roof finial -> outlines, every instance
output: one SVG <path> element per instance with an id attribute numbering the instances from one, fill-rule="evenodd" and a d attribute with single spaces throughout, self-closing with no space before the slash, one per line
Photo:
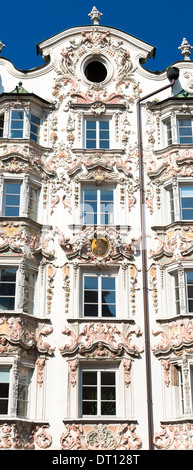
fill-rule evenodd
<path id="1" fill-rule="evenodd" d="M 1 54 L 2 50 L 5 46 L 0 40 L 0 52 Z"/>
<path id="2" fill-rule="evenodd" d="M 100 21 L 100 18 L 103 14 L 99 12 L 95 6 L 93 6 L 92 11 L 87 15 L 91 17 L 91 22 L 92 20 L 93 25 L 98 25 Z"/>
<path id="3" fill-rule="evenodd" d="M 191 49 L 193 49 L 193 48 L 188 42 L 185 37 L 184 39 L 183 37 L 183 40 L 180 47 L 177 48 L 180 50 L 181 50 L 181 55 L 184 56 L 184 60 L 190 60 Z"/>

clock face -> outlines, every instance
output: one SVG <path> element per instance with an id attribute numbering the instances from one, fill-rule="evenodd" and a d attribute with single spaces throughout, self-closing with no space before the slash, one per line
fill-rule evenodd
<path id="1" fill-rule="evenodd" d="M 91 243 L 91 250 L 93 254 L 97 257 L 103 257 L 108 253 L 109 247 L 109 243 L 107 239 L 105 238 L 97 238 L 97 237 L 93 239 Z"/>

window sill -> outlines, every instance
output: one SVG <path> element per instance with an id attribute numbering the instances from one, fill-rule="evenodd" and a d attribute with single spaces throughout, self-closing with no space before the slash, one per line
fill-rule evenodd
<path id="1" fill-rule="evenodd" d="M 177 315 L 175 314 L 169 317 L 160 317 L 158 318 L 157 316 L 156 321 L 159 322 L 161 324 L 165 323 L 169 323 L 174 321 L 176 322 L 177 320 L 181 320 L 185 318 L 191 318 L 192 320 L 193 316 L 193 311 L 192 313 L 188 313 L 182 314 Z"/>
<path id="2" fill-rule="evenodd" d="M 154 152 L 156 156 L 161 155 L 166 152 L 169 152 L 171 150 L 173 151 L 183 149 L 193 149 L 193 143 L 191 144 L 181 144 L 176 142 L 176 143 L 171 144 L 163 147 L 164 148 L 155 149 Z"/>
<path id="3" fill-rule="evenodd" d="M 165 231 L 170 229 L 174 227 L 177 228 L 179 227 L 180 228 L 185 226 L 190 227 L 188 226 L 193 225 L 193 219 L 189 219 L 191 220 L 177 220 L 170 223 L 166 225 L 164 225 L 152 226 L 151 229 L 157 232 L 163 233 Z"/>
<path id="4" fill-rule="evenodd" d="M 133 318 L 129 318 L 113 317 L 93 317 L 91 316 L 89 317 L 67 318 L 67 321 L 70 323 L 88 323 L 86 322 L 100 323 L 104 322 L 105 323 L 126 323 L 124 324 L 133 323 L 131 324 L 135 323 Z"/>
<path id="5" fill-rule="evenodd" d="M 13 143 L 29 145 L 29 147 L 36 147 L 37 149 L 41 149 L 43 148 L 45 152 L 45 148 L 46 149 L 51 152 L 51 147 L 48 147 L 43 145 L 39 143 L 38 143 L 32 139 L 28 138 L 14 138 L 4 137 L 0 137 L 0 144 L 6 145 L 5 144 Z"/>
<path id="6" fill-rule="evenodd" d="M 32 320 L 38 321 L 50 322 L 50 317 L 47 316 L 43 317 L 42 317 L 35 315 L 28 314 L 28 313 L 18 309 L 19 310 L 2 310 L 4 309 L 0 310 L 0 316 L 6 316 L 10 315 L 13 317 L 18 317 L 26 318 Z"/>
<path id="7" fill-rule="evenodd" d="M 18 224 L 19 223 L 23 223 L 27 225 L 34 225 L 40 229 L 41 229 L 43 225 L 40 223 L 28 217 L 22 216 L 8 216 L 0 215 L 0 223 L 3 222 L 14 222 Z M 47 227 L 50 228 L 51 228 L 51 226 Z"/>
<path id="8" fill-rule="evenodd" d="M 78 154 L 78 153 L 82 154 L 80 156 L 82 159 L 82 155 L 83 153 L 87 155 L 91 154 L 98 155 L 101 160 L 101 158 L 102 155 L 121 154 L 125 153 L 125 149 L 116 148 L 102 149 L 89 149 L 82 147 L 78 148 L 74 148 L 73 147 L 72 152 Z"/>
<path id="9" fill-rule="evenodd" d="M 13 422 L 23 422 L 30 423 L 41 424 L 45 425 L 44 424 L 48 425 L 49 423 L 49 421 L 47 420 L 41 420 L 29 418 L 24 418 L 16 416 L 17 417 L 6 415 L 0 415 L 0 422 L 2 422 L 4 423 L 5 421 L 10 423 Z"/>
<path id="10" fill-rule="evenodd" d="M 193 423 L 193 414 L 189 415 L 185 415 L 178 417 L 169 419 L 169 418 L 161 420 L 160 421 L 162 425 L 174 424 L 178 424 L 186 423 L 190 422 Z"/>
<path id="11" fill-rule="evenodd" d="M 63 418 L 63 423 L 72 423 L 72 421 L 75 425 L 76 423 L 85 424 L 101 424 L 99 423 L 110 424 L 115 423 L 120 424 L 124 423 L 133 424 L 133 423 L 137 424 L 137 419 L 133 419 L 115 417 L 96 417 L 91 416 L 91 417 L 71 418 Z"/>

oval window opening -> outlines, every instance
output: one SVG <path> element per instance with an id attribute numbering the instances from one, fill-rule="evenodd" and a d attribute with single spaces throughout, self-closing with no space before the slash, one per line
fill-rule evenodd
<path id="1" fill-rule="evenodd" d="M 106 68 L 102 62 L 98 61 L 92 61 L 86 66 L 85 71 L 85 75 L 88 80 L 92 82 L 100 82 L 104 81 L 107 75 L 107 71 Z"/>

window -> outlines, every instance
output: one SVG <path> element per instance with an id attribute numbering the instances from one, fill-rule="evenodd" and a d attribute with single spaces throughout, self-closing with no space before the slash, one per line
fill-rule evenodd
<path id="1" fill-rule="evenodd" d="M 30 185 L 29 192 L 29 199 L 28 212 L 28 216 L 33 220 L 37 221 L 38 206 L 39 198 L 39 190 L 31 186 Z"/>
<path id="2" fill-rule="evenodd" d="M 4 215 L 7 216 L 15 216 L 15 217 L 19 216 L 20 210 L 20 197 L 21 183 L 10 182 L 6 182 L 5 185 L 4 204 Z"/>
<path id="3" fill-rule="evenodd" d="M 193 219 L 193 186 L 181 186 L 180 188 L 180 192 L 181 212 L 181 216 L 182 220 L 188 220 Z"/>
<path id="4" fill-rule="evenodd" d="M 172 127 L 171 119 L 170 118 L 165 121 L 166 139 L 167 145 L 170 145 L 175 143 L 184 144 L 192 144 L 193 142 L 193 119 L 192 119 L 188 117 L 176 117 L 176 122 L 175 120 Z"/>
<path id="5" fill-rule="evenodd" d="M 116 416 L 116 372 L 107 370 L 82 370 L 82 388 L 81 411 L 81 415 L 104 416 Z"/>
<path id="6" fill-rule="evenodd" d="M 8 414 L 9 396 L 10 372 L 10 366 L 5 365 L 1 365 L 0 368 L 0 415 L 4 414 Z"/>
<path id="7" fill-rule="evenodd" d="M 14 310 L 15 306 L 15 302 L 16 282 L 16 269 L 12 268 L 0 268 L 0 310 Z"/>
<path id="8" fill-rule="evenodd" d="M 116 317 L 116 278 L 112 276 L 103 275 L 95 276 L 84 275 L 83 278 L 84 288 L 83 286 L 84 296 L 83 316 L 100 317 Z"/>
<path id="9" fill-rule="evenodd" d="M 4 114 L 1 114 L 0 117 L 0 138 L 3 137 L 4 131 Z"/>
<path id="10" fill-rule="evenodd" d="M 27 417 L 28 413 L 29 392 L 29 388 L 31 379 L 31 371 L 25 367 L 20 367 L 19 371 L 18 386 L 18 390 L 17 411 L 17 416 L 23 417 Z"/>
<path id="11" fill-rule="evenodd" d="M 24 311 L 31 315 L 35 314 L 34 313 L 34 308 L 35 292 L 35 288 L 37 279 L 37 275 L 30 272 L 26 272 L 25 275 L 25 284 L 24 307 Z"/>
<path id="12" fill-rule="evenodd" d="M 171 145 L 172 143 L 172 132 L 171 125 L 171 121 L 169 118 L 169 120 L 165 122 L 166 127 L 167 139 L 167 145 Z"/>
<path id="13" fill-rule="evenodd" d="M 186 119 L 182 118 L 184 119 L 178 119 L 178 139 L 179 143 L 184 144 L 192 144 L 193 142 L 192 123 L 192 119 Z"/>
<path id="14" fill-rule="evenodd" d="M 40 126 L 40 118 L 34 115 L 31 115 L 31 119 L 30 132 L 30 139 L 34 140 L 35 142 L 39 142 Z"/>
<path id="15" fill-rule="evenodd" d="M 13 138 L 23 138 L 24 120 L 24 111 L 22 110 L 12 110 L 11 113 L 11 120 L 10 137 Z"/>
<path id="16" fill-rule="evenodd" d="M 176 220 L 193 220 L 193 184 L 189 183 L 185 184 L 178 182 L 175 188 L 171 186 L 167 187 L 168 195 L 168 206 L 170 215 L 169 218 L 169 222 L 172 222 Z M 167 209 L 164 213 L 164 220 L 166 216 Z"/>
<path id="17" fill-rule="evenodd" d="M 175 413 L 176 417 L 181 415 L 184 414 L 185 407 L 184 406 L 184 390 L 183 373 L 181 365 L 176 364 L 172 364 L 171 367 L 171 382 L 173 394 L 174 403 L 175 407 Z"/>
<path id="18" fill-rule="evenodd" d="M 178 315 L 181 313 L 193 313 L 193 271 L 189 270 L 185 270 L 181 275 L 178 271 L 174 275 L 175 300 L 176 308 L 176 314 Z M 184 303 L 182 297 L 182 292 L 180 296 L 180 286 L 183 282 L 184 289 L 183 289 Z M 185 311 L 181 307 L 181 305 L 185 303 L 186 306 Z M 182 276 L 182 278 L 179 277 Z"/>
<path id="19" fill-rule="evenodd" d="M 98 189 L 84 189 L 83 192 L 83 224 L 89 225 L 109 225 L 114 223 L 114 191 L 109 189 L 100 190 Z"/>
<path id="20" fill-rule="evenodd" d="M 86 119 L 85 124 L 85 147 L 88 149 L 109 149 L 110 147 L 110 129 L 109 120 L 102 120 Z"/>

